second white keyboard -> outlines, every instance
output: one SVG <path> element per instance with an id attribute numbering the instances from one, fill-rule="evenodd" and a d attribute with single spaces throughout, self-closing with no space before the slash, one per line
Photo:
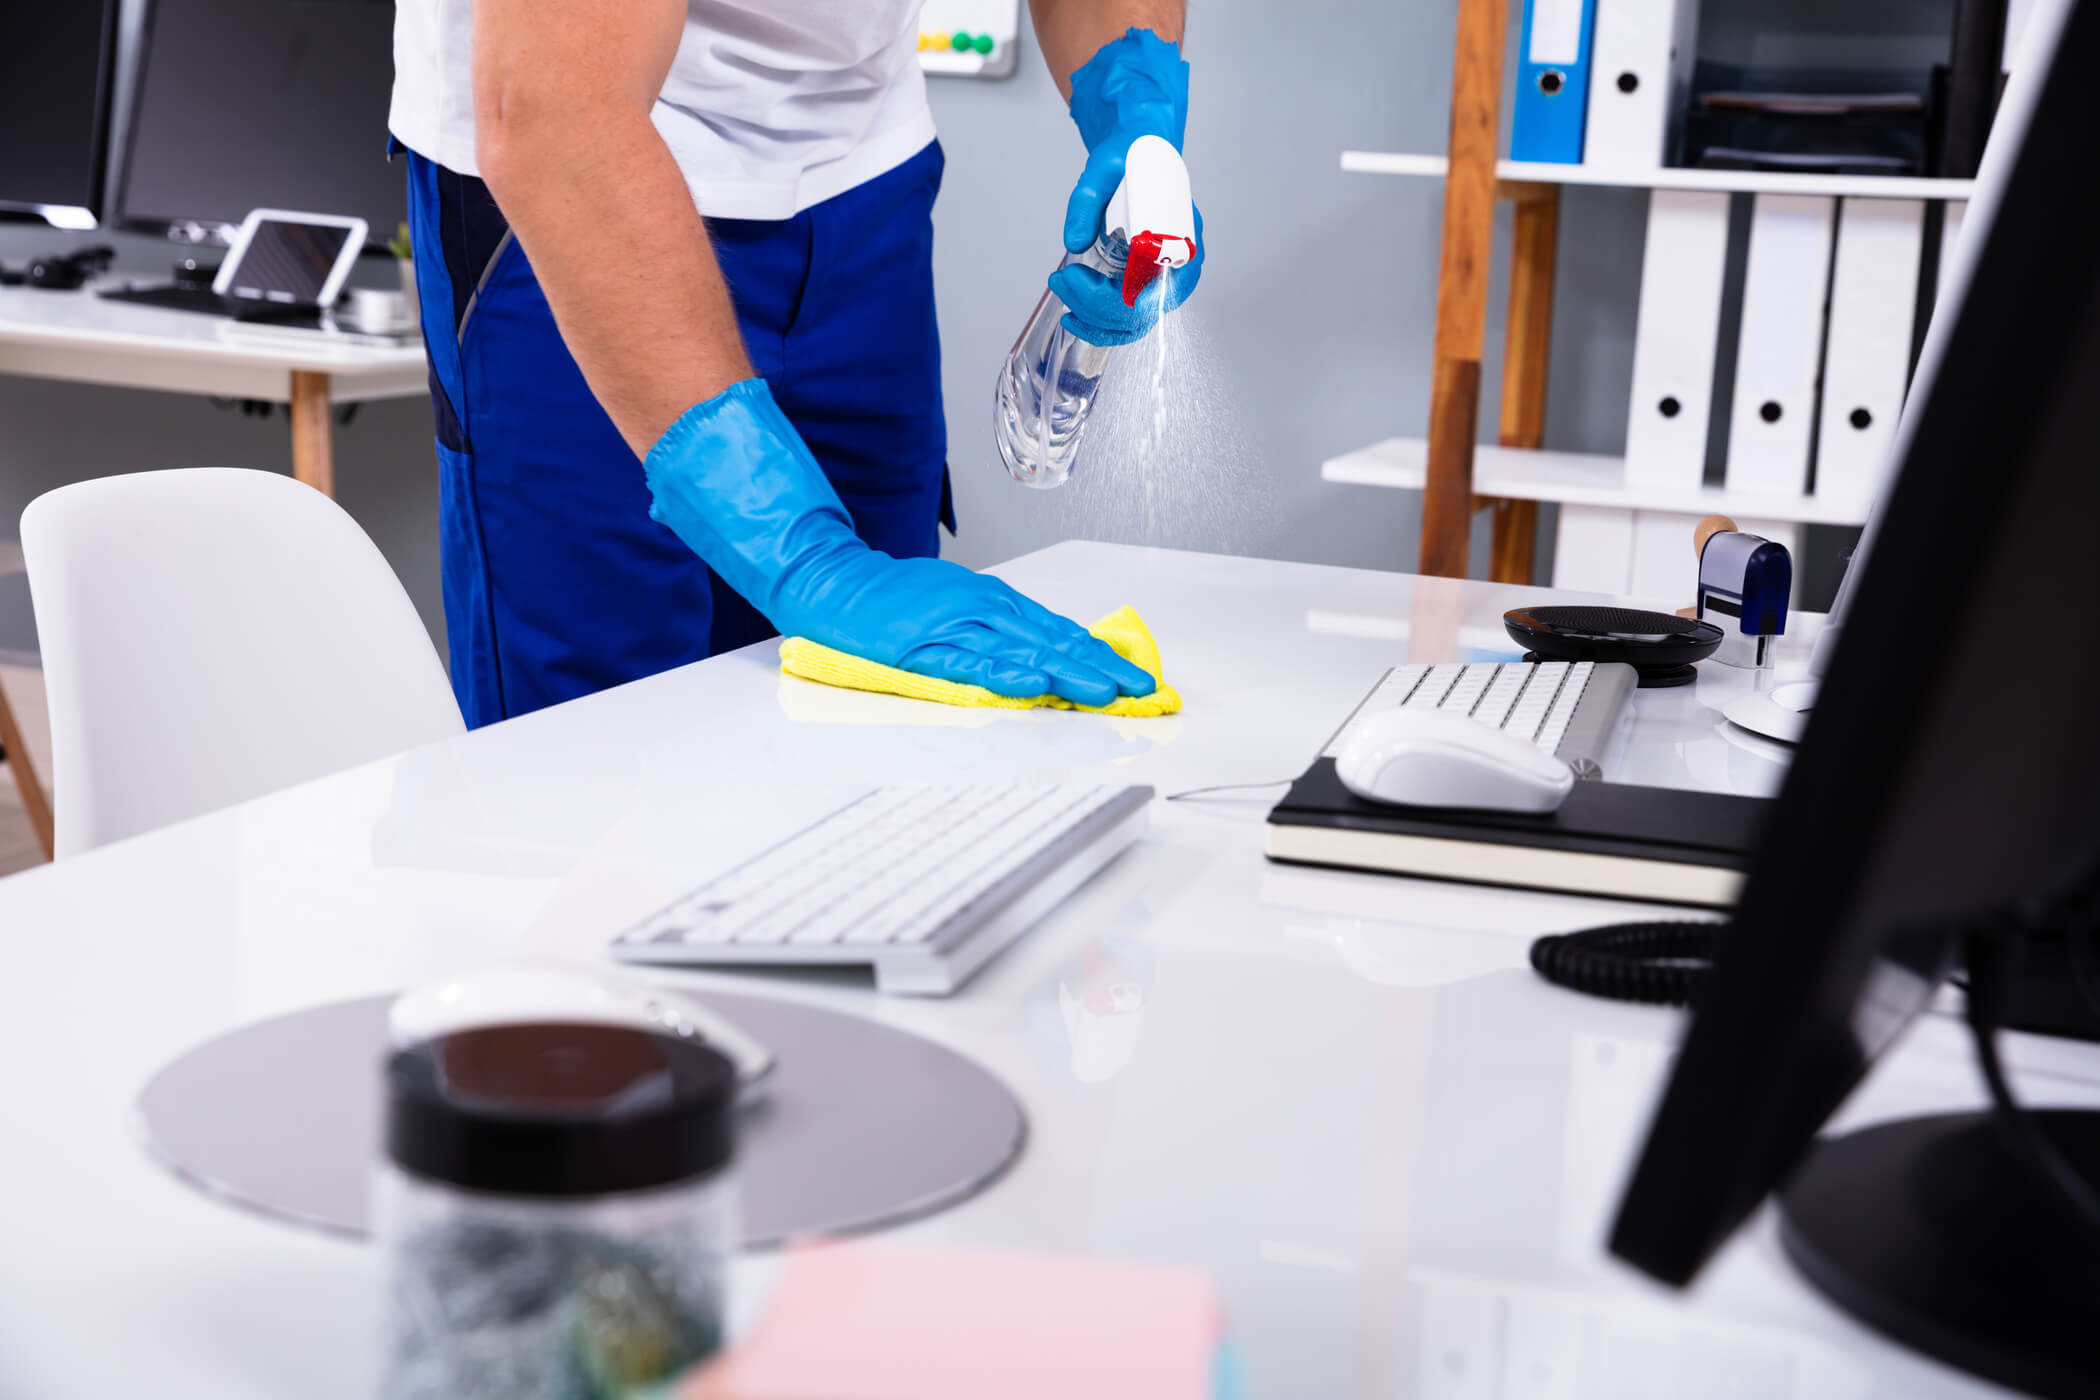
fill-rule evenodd
<path id="1" fill-rule="evenodd" d="M 872 964 L 881 990 L 946 994 L 1127 846 L 1142 830 L 1153 789 L 1146 787 L 999 783 L 886 787 L 875 790 L 709 882 L 617 937 L 611 951 L 625 961 L 680 964 Z"/>
<path id="2" fill-rule="evenodd" d="M 1390 708 L 1430 708 L 1458 712 L 1528 740 L 1571 763 L 1583 776 L 1601 776 L 1605 750 L 1636 689 L 1637 674 L 1631 665 L 1611 662 L 1509 662 L 1489 663 L 1406 664 L 1389 670 L 1329 743 L 1322 756 L 1332 757 L 1350 728 L 1368 716 Z"/>

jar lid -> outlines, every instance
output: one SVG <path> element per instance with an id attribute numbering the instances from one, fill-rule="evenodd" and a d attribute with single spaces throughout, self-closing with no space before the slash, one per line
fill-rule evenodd
<path id="1" fill-rule="evenodd" d="M 589 1196 L 666 1186 L 707 1175 L 733 1157 L 736 1079 L 732 1062 L 705 1044 L 611 1025 L 527 1023 L 474 1028 L 420 1042 L 394 1052 L 388 1062 L 387 1153 L 407 1172 L 469 1190 L 555 1197 Z"/>

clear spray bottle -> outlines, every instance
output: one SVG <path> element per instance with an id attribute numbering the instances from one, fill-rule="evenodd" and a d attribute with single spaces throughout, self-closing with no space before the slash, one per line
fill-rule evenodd
<path id="1" fill-rule="evenodd" d="M 994 433 L 1003 462 L 1014 479 L 1030 487 L 1051 488 L 1067 481 L 1113 350 L 1074 337 L 1061 323 L 1067 307 L 1047 289 L 1002 366 L 996 387 Z M 1132 143 L 1126 155 L 1125 175 L 1106 211 L 1104 232 L 1084 254 L 1068 255 L 1061 266 L 1079 262 L 1121 280 L 1124 304 L 1134 306 L 1140 293 L 1165 270 L 1184 266 L 1195 253 L 1193 209 L 1188 172 L 1179 152 L 1165 139 L 1147 134 Z"/>

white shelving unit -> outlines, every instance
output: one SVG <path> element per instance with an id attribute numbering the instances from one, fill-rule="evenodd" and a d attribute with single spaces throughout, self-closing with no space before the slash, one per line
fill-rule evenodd
<path id="1" fill-rule="evenodd" d="M 1498 178 L 1514 182 L 1769 194 L 1825 195 L 1842 197 L 1967 200 L 1973 192 L 1973 181 L 1911 177 L 1837 175 L 1679 168 L 1636 169 L 1500 160 L 1495 167 Z M 1448 160 L 1443 155 L 1346 151 L 1340 157 L 1344 172 L 1438 178 L 1446 175 Z"/>
<path id="2" fill-rule="evenodd" d="M 1865 523 L 1869 500 L 1807 493 L 1767 494 L 1722 487 L 1673 487 L 1627 482 L 1624 458 L 1479 444 L 1474 448 L 1473 489 L 1476 498 L 1556 503 L 1560 508 L 1553 575 L 1554 586 L 1642 596 L 1680 606 L 1689 594 L 1691 527 L 1706 514 L 1726 514 L 1745 529 L 1796 548 L 1804 525 L 1856 526 Z M 1908 177 L 1852 176 L 1674 168 L 1608 167 L 1498 160 L 1495 177 L 1509 185 L 1578 185 L 1754 194 L 1928 200 L 1958 206 L 1972 197 L 1974 181 Z M 1418 491 L 1426 487 L 1428 449 L 1424 440 L 1393 438 L 1324 461 L 1321 475 L 1326 481 Z M 1346 172 L 1442 179 L 1450 166 L 1444 155 L 1345 151 L 1339 163 Z"/>
<path id="3" fill-rule="evenodd" d="M 1862 525 L 1869 502 L 1838 501 L 1811 494 L 1774 495 L 1715 487 L 1685 490 L 1626 484 L 1624 459 L 1608 455 L 1511 448 L 1482 444 L 1475 447 L 1474 486 L 1477 495 L 1629 510 L 1642 508 L 1697 517 L 1715 513 L 1799 524 Z M 1424 488 L 1428 445 L 1421 439 L 1392 438 L 1323 462 L 1322 478 L 1332 482 L 1412 490 Z"/>
<path id="4" fill-rule="evenodd" d="M 1622 457 L 1479 445 L 1474 450 L 1474 490 L 1478 496 L 1557 503 L 1559 510 L 1552 583 L 1555 587 L 1631 595 L 1676 608 L 1689 600 L 1692 529 L 1707 514 L 1724 514 L 1748 531 L 1797 549 L 1802 525 L 1863 525 L 1869 504 L 1801 493 L 1780 495 L 1712 487 L 1687 490 L 1626 483 Z M 1325 461 L 1321 478 L 1331 482 L 1419 491 L 1426 481 L 1427 443 L 1420 439 L 1393 438 Z"/>

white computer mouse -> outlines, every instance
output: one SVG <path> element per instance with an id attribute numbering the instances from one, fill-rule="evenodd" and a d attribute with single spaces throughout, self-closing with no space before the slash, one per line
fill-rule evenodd
<path id="1" fill-rule="evenodd" d="M 1370 716 L 1353 727 L 1335 756 L 1339 779 L 1352 793 L 1369 801 L 1391 804 L 1540 813 L 1557 810 L 1577 780 L 1571 766 L 1532 743 L 1461 714 L 1435 710 L 1399 708 Z"/>
<path id="2" fill-rule="evenodd" d="M 723 1053 L 736 1066 L 741 1095 L 748 1099 L 774 1068 L 774 1054 L 746 1032 L 693 1000 L 655 987 L 621 971 L 542 964 L 490 968 L 411 990 L 391 1004 L 388 1035 L 396 1046 L 479 1027 L 536 1022 L 612 1025 L 699 1039 Z"/>

